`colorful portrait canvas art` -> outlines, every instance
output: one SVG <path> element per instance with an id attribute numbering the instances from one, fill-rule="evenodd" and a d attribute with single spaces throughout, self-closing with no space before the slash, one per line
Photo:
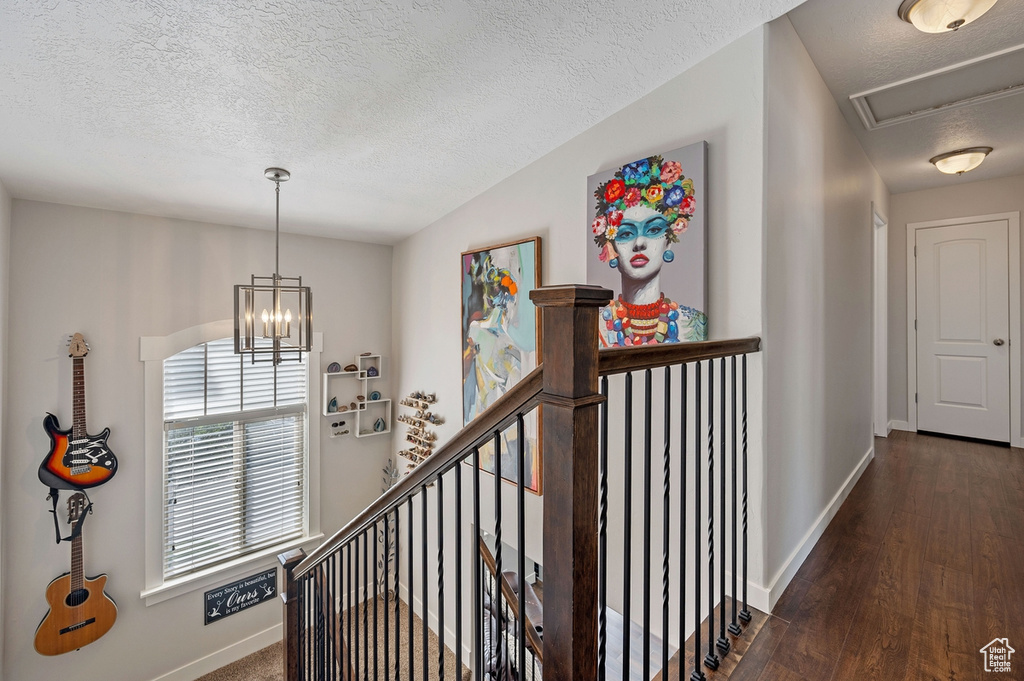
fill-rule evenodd
<path id="1" fill-rule="evenodd" d="M 462 311 L 463 397 L 464 424 L 468 424 L 509 390 L 539 364 L 538 313 L 528 294 L 540 284 L 540 237 L 462 253 Z M 539 417 L 534 412 L 525 420 L 524 455 L 524 486 L 539 495 L 541 489 L 541 457 L 539 443 Z M 517 482 L 520 444 L 516 427 L 501 433 L 501 473 L 503 479 Z M 493 442 L 480 449 L 481 469 L 494 473 Z"/>
<path id="2" fill-rule="evenodd" d="M 707 227 L 706 142 L 702 142 L 669 152 L 650 156 L 588 177 L 590 244 L 587 263 L 587 283 L 609 288 L 615 293 L 612 302 L 602 310 L 599 332 L 602 347 L 630 347 L 639 345 L 707 340 L 707 284 L 706 265 Z"/>

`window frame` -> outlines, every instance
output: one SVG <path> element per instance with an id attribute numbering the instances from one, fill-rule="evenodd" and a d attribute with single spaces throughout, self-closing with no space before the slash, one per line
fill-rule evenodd
<path id="1" fill-rule="evenodd" d="M 320 423 L 317 397 L 320 392 L 321 375 L 318 370 L 322 348 L 322 332 L 313 332 L 312 349 L 307 359 L 309 374 L 307 384 L 307 457 L 304 508 L 306 524 L 302 537 L 224 562 L 187 575 L 165 580 L 163 574 L 163 463 L 164 451 L 163 360 L 198 344 L 231 337 L 234 331 L 231 319 L 194 326 L 166 336 L 140 338 L 140 359 L 144 364 L 144 402 L 145 424 L 144 434 L 145 500 L 145 587 L 139 595 L 148 606 L 242 576 L 248 573 L 276 566 L 276 554 L 298 547 L 313 548 L 323 536 L 320 530 L 320 458 Z"/>

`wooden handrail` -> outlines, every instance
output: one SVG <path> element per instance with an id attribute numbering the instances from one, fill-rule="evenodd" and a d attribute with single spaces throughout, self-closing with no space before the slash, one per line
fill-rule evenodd
<path id="1" fill-rule="evenodd" d="M 496 562 L 484 539 L 479 537 L 479 550 L 486 566 L 491 574 L 495 576 L 495 582 L 499 584 L 506 601 L 509 605 L 514 619 L 518 620 L 520 616 L 518 605 L 518 595 L 503 574 L 498 576 Z M 543 666 L 543 644 L 539 637 L 535 626 L 525 611 L 522 615 L 525 625 L 526 636 L 532 649 L 538 664 Z M 520 585 L 520 589 L 524 589 L 524 585 Z"/>
<path id="2" fill-rule="evenodd" d="M 543 386 L 543 363 L 530 373 L 467 426 L 399 481 L 396 485 L 385 492 L 340 530 L 311 553 L 294 569 L 294 578 L 298 579 L 355 537 L 359 535 L 437 475 L 442 473 L 458 463 L 474 447 L 478 446 L 496 430 L 509 426 L 519 413 L 529 410 L 536 403 Z"/>
<path id="3" fill-rule="evenodd" d="M 598 352 L 600 375 L 604 376 L 631 371 L 668 366 L 682 363 L 726 357 L 756 352 L 760 350 L 760 337 L 692 342 L 603 349 Z"/>

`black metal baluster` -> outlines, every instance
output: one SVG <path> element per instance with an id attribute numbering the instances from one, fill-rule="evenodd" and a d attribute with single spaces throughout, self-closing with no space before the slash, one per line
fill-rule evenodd
<path id="1" fill-rule="evenodd" d="M 307 618 L 307 609 L 309 601 L 309 580 L 303 577 L 300 585 L 299 592 L 300 596 L 299 601 L 300 605 L 299 616 L 299 653 L 300 677 L 308 680 L 308 670 L 310 666 L 308 662 L 309 648 L 309 637 L 307 631 L 308 627 Z"/>
<path id="2" fill-rule="evenodd" d="M 521 412 L 517 417 L 518 468 L 517 493 L 517 506 L 518 580 L 518 648 L 518 662 L 517 677 L 522 679 L 525 673 L 526 663 L 526 652 L 525 587 L 526 583 L 525 564 L 525 486 L 524 482 L 525 472 L 525 432 L 523 416 Z"/>
<path id="3" fill-rule="evenodd" d="M 369 561 L 368 540 L 368 531 L 364 531 L 362 535 L 363 543 L 363 596 L 362 605 L 363 627 L 363 675 L 364 679 L 368 678 L 369 672 L 369 632 L 368 623 L 369 608 L 368 595 L 369 587 L 368 583 L 369 579 L 369 572 L 368 565 Z"/>
<path id="4" fill-rule="evenodd" d="M 455 538 L 455 627 L 456 649 L 455 678 L 459 680 L 462 676 L 463 663 L 462 652 L 462 622 L 463 618 L 462 599 L 463 582 L 462 577 L 462 479 L 461 475 L 462 465 L 455 465 L 456 494 L 455 499 L 455 523 L 456 527 Z"/>
<path id="5" fill-rule="evenodd" d="M 329 556 L 326 566 L 326 581 L 327 594 L 331 607 L 327 613 L 330 617 L 328 643 L 329 641 L 328 668 L 328 678 L 332 681 L 337 681 L 337 667 L 336 663 L 339 643 L 334 635 L 337 629 L 339 614 L 335 606 L 336 596 L 339 592 L 335 587 L 335 560 L 338 553 L 334 553 Z"/>
<path id="6" fill-rule="evenodd" d="M 352 595 L 353 601 L 353 605 L 349 611 L 350 616 L 353 621 L 353 641 L 350 642 L 350 646 L 354 649 L 354 664 L 353 671 L 357 678 L 360 666 L 360 639 L 361 637 L 359 628 L 360 620 L 359 614 L 360 602 L 359 594 L 360 588 L 359 582 L 360 576 L 360 556 L 359 537 L 355 536 L 352 541 L 354 556 L 353 589 Z"/>
<path id="7" fill-rule="evenodd" d="M 504 612 L 502 594 L 502 550 L 503 546 L 502 533 L 502 500 L 501 487 L 502 483 L 501 460 L 501 450 L 500 431 L 495 431 L 493 441 L 495 496 L 494 510 L 495 516 L 495 586 L 491 601 L 496 605 L 495 612 L 500 615 Z M 507 655 L 498 657 L 503 660 L 503 666 L 508 667 Z M 499 621 L 498 628 L 494 635 L 496 639 L 501 636 Z M 504 646 L 497 644 L 499 648 Z"/>
<path id="8" fill-rule="evenodd" d="M 680 415 L 680 482 L 679 505 L 679 533 L 678 542 L 679 550 L 678 629 L 679 651 L 679 677 L 681 681 L 685 664 L 685 594 L 686 574 L 685 547 L 687 488 L 687 453 L 686 442 L 688 393 L 687 395 L 688 371 L 689 365 L 681 364 Z M 663 673 L 663 679 L 667 677 Z"/>
<path id="9" fill-rule="evenodd" d="M 599 639 L 598 644 L 598 681 L 606 681 L 606 671 L 607 617 L 606 613 L 607 601 L 607 523 L 608 501 L 608 435 L 609 407 L 608 403 L 609 387 L 608 376 L 601 378 L 601 393 L 606 400 L 600 405 L 600 459 L 599 468 L 600 482 L 598 544 L 599 557 L 598 606 Z"/>
<path id="10" fill-rule="evenodd" d="M 701 602 L 702 546 L 701 542 L 702 530 L 700 513 L 702 492 L 701 482 L 702 476 L 701 463 L 701 427 L 702 397 L 701 393 L 702 365 L 698 361 L 695 365 L 695 401 L 694 454 L 694 470 L 695 474 L 694 553 L 695 588 L 694 611 L 694 665 L 691 674 L 691 681 L 705 681 L 706 677 L 700 666 L 701 636 Z"/>
<path id="11" fill-rule="evenodd" d="M 474 532 L 471 540 L 474 572 L 473 579 L 474 597 L 471 601 L 474 605 L 474 618 L 480 622 L 475 628 L 474 661 L 473 678 L 483 678 L 484 674 L 483 661 L 483 654 L 484 628 L 491 626 L 483 611 L 483 595 L 484 587 L 481 574 L 482 560 L 479 547 L 479 541 L 481 537 L 480 524 L 480 457 L 478 448 L 473 449 L 473 524 Z"/>
<path id="12" fill-rule="evenodd" d="M 738 636 L 743 632 L 738 622 L 737 557 L 737 511 L 738 507 L 737 468 L 737 367 L 736 356 L 734 354 L 731 359 L 731 437 L 732 443 L 731 452 L 732 514 L 731 542 L 732 546 L 732 618 L 728 629 L 733 636 Z"/>
<path id="13" fill-rule="evenodd" d="M 384 645 L 383 658 L 384 680 L 388 679 L 390 667 L 390 605 L 388 595 L 390 584 L 390 562 L 389 557 L 392 538 L 392 523 L 389 512 L 384 514 L 384 540 L 382 549 L 383 561 L 383 568 L 382 593 L 383 603 Z M 375 680 L 380 677 L 375 676 Z"/>
<path id="14" fill-rule="evenodd" d="M 643 642 L 642 679 L 650 679 L 650 651 L 651 633 L 650 629 L 651 609 L 651 504 L 652 466 L 652 369 L 646 369 L 644 373 L 644 497 L 643 582 Z"/>
<path id="15" fill-rule="evenodd" d="M 439 641 L 438 663 L 439 681 L 444 679 L 445 636 L 444 617 L 445 606 L 444 593 L 444 545 L 443 508 L 444 504 L 443 483 L 443 474 L 438 474 L 436 486 L 437 494 L 437 524 L 438 548 L 437 552 L 438 618 L 438 626 L 437 633 Z"/>
<path id="16" fill-rule="evenodd" d="M 378 561 L 377 557 L 379 549 L 377 538 L 379 535 L 378 523 L 374 523 L 373 544 L 375 549 L 374 556 L 372 560 L 373 566 L 372 597 L 373 595 L 373 620 L 374 626 L 373 631 L 373 677 L 374 681 L 378 680 L 379 648 L 379 637 L 378 633 L 379 629 L 378 608 L 378 592 L 380 575 L 378 569 Z M 386 514 L 384 517 L 386 522 Z"/>
<path id="17" fill-rule="evenodd" d="M 414 644 L 414 548 L 414 513 L 413 508 L 414 502 L 411 495 L 408 501 L 408 522 L 407 529 L 408 551 L 407 561 L 408 569 L 407 600 L 408 620 L 408 680 L 412 681 L 415 675 Z"/>
<path id="18" fill-rule="evenodd" d="M 429 600 L 428 573 L 426 544 L 428 535 L 427 504 L 427 488 L 425 484 L 419 491 L 421 498 L 421 533 L 422 539 L 421 562 L 421 617 L 422 639 L 422 678 L 426 681 L 429 677 Z"/>
<path id="19" fill-rule="evenodd" d="M 716 645 L 723 656 L 730 651 L 730 641 L 726 635 L 726 617 L 727 600 L 725 586 L 726 578 L 726 542 L 727 538 L 726 525 L 726 454 L 727 450 L 726 429 L 726 365 L 725 358 L 720 358 L 720 365 L 720 455 L 722 459 L 720 475 L 720 520 L 721 524 L 720 539 L 720 559 L 719 600 L 721 609 L 719 621 L 720 625 L 719 638 Z"/>
<path id="20" fill-rule="evenodd" d="M 747 356 L 743 354 L 742 361 L 742 449 L 741 453 L 743 466 L 742 489 L 742 535 L 743 561 L 742 568 L 743 608 L 738 616 L 745 624 L 751 622 L 752 616 L 748 608 L 747 591 L 747 569 L 748 555 L 747 532 L 747 470 L 748 466 L 747 455 Z"/>
<path id="21" fill-rule="evenodd" d="M 632 373 L 626 373 L 625 380 L 624 457 L 624 566 L 623 591 L 623 649 L 622 658 L 623 662 L 622 677 L 623 681 L 630 681 L 631 578 L 632 496 Z"/>
<path id="22" fill-rule="evenodd" d="M 399 506 L 396 505 L 394 509 L 394 527 L 393 532 L 395 551 L 395 558 L 394 562 L 395 568 L 394 588 L 395 606 L 394 612 L 395 662 L 395 681 L 399 681 L 401 672 L 400 620 L 400 608 L 401 604 L 400 591 L 400 528 L 400 521 Z M 408 550 L 411 551 L 411 545 Z"/>
<path id="23" fill-rule="evenodd" d="M 708 620 L 708 652 L 705 657 L 704 665 L 713 670 L 717 669 L 720 662 L 714 647 L 715 598 L 714 585 L 715 581 L 714 530 L 714 398 L 714 360 L 710 359 L 708 363 L 708 380 L 707 384 L 708 406 L 708 478 L 707 482 L 708 494 L 707 544 L 708 552 L 708 603 L 709 607 Z"/>
<path id="24" fill-rule="evenodd" d="M 663 552 L 662 571 L 662 655 L 661 672 L 662 678 L 667 680 L 669 655 L 669 562 L 670 540 L 671 440 L 671 367 L 666 366 L 664 372 L 665 376 L 664 380 L 663 473 L 663 527 L 662 548 Z"/>
<path id="25" fill-rule="evenodd" d="M 346 552 L 345 587 L 344 601 L 346 605 L 344 617 L 346 636 L 346 668 L 347 674 L 351 676 L 353 668 L 354 657 L 353 644 L 353 619 L 352 610 L 353 604 L 352 577 L 352 541 L 345 545 Z"/>

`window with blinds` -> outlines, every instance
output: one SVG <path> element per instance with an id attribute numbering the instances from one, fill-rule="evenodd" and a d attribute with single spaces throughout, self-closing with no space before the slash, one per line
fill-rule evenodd
<path id="1" fill-rule="evenodd" d="M 305 495 L 307 392 L 308 371 L 306 361 L 253 365 L 234 353 L 232 337 L 197 345 L 164 360 L 163 571 L 165 580 L 207 568 L 222 562 L 301 537 L 305 528 Z"/>

